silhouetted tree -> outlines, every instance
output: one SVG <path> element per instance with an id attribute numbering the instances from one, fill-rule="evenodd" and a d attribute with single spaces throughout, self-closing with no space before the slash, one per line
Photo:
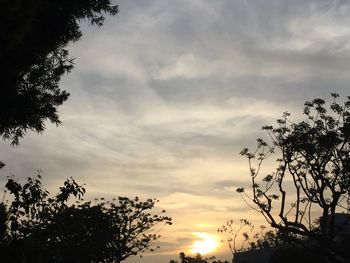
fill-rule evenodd
<path id="1" fill-rule="evenodd" d="M 137 255 L 147 250 L 154 251 L 154 242 L 161 236 L 154 232 L 157 225 L 164 224 L 171 224 L 171 218 L 149 212 L 158 200 L 150 199 L 141 202 L 137 197 L 133 199 L 122 197 L 112 201 L 96 200 L 96 205 L 89 202 L 82 202 L 82 198 L 85 193 L 85 188 L 77 183 L 72 179 L 68 179 L 60 189 L 57 195 L 49 198 L 49 193 L 41 186 L 41 179 L 40 174 L 36 179 L 29 178 L 26 184 L 22 185 L 12 178 L 9 178 L 6 187 L 13 199 L 8 207 L 4 202 L 0 207 L 0 227 L 1 233 L 0 248 L 1 262 L 63 263 L 68 262 L 84 263 L 89 262 L 120 262 L 130 256 Z M 71 205 L 67 203 L 71 196 L 75 197 L 78 201 Z"/>
<path id="2" fill-rule="evenodd" d="M 205 258 L 203 258 L 201 254 L 197 253 L 194 257 L 188 256 L 186 256 L 184 252 L 179 253 L 180 263 L 230 263 L 227 261 L 216 260 L 215 257 Z M 178 261 L 172 260 L 170 260 L 170 263 L 178 263 Z"/>
<path id="3" fill-rule="evenodd" d="M 8 213 L 7 213 L 5 205 L 2 203 L 0 203 L 0 244 L 3 244 L 6 240 L 5 241 L 7 228 Z"/>
<path id="4" fill-rule="evenodd" d="M 338 102 L 339 94 L 332 94 L 333 101 L 328 110 L 324 100 L 318 99 L 305 103 L 304 112 L 306 119 L 296 123 L 292 122 L 289 113 L 284 113 L 283 118 L 277 121 L 278 127 L 268 126 L 262 128 L 268 132 L 272 141 L 271 145 L 261 139 L 257 140 L 258 144 L 256 149 L 253 153 L 247 149 L 242 150 L 241 155 L 248 157 L 252 190 L 252 196 L 248 195 L 243 187 L 237 190 L 246 202 L 248 197 L 255 205 L 255 209 L 262 214 L 270 225 L 282 232 L 302 236 L 318 241 L 322 248 L 321 252 L 334 261 L 339 250 L 333 238 L 338 234 L 334 225 L 335 214 L 341 211 L 348 212 L 350 188 L 350 97 L 343 103 Z M 275 172 L 268 174 L 262 174 L 262 165 L 265 160 L 276 151 L 281 155 L 277 160 L 278 166 Z M 321 216 L 320 226 L 315 228 L 314 220 Z M 291 202 L 291 208 L 287 205 Z"/>
<path id="5" fill-rule="evenodd" d="M 246 219 L 240 219 L 237 227 L 233 220 L 228 220 L 225 225 L 221 226 L 218 230 L 219 233 L 223 235 L 225 239 L 221 242 L 226 242 L 232 254 L 233 261 L 231 262 L 236 263 L 236 255 L 241 252 L 253 250 L 258 249 L 273 248 L 281 246 L 285 246 L 293 243 L 296 238 L 290 235 L 292 234 L 286 235 L 274 229 L 266 230 L 266 227 L 262 225 L 260 227 L 260 231 L 255 231 L 255 226 L 251 222 Z M 248 231 L 242 231 L 246 229 Z"/>
<path id="6" fill-rule="evenodd" d="M 248 242 L 250 238 L 249 234 L 246 231 L 244 232 L 241 231 L 245 228 L 248 228 L 249 232 L 252 232 L 254 225 L 246 219 L 240 219 L 239 221 L 240 223 L 237 229 L 236 227 L 235 229 L 235 225 L 233 220 L 228 220 L 225 225 L 222 225 L 218 230 L 218 232 L 226 236 L 224 241 L 227 243 L 233 258 L 234 260 L 236 254 L 242 251 L 245 247 L 246 242 Z M 243 237 L 243 241 L 239 243 L 241 244 L 238 246 L 238 241 L 237 239 L 242 235 Z"/>
<path id="7" fill-rule="evenodd" d="M 276 247 L 280 245 L 284 245 L 288 243 L 288 240 L 281 236 L 279 232 L 273 230 L 269 230 L 265 231 L 266 227 L 262 225 L 261 227 L 260 225 L 260 231 L 256 233 L 253 235 L 253 239 L 248 242 L 249 246 L 249 249 L 258 249 L 271 248 Z"/>
<path id="8" fill-rule="evenodd" d="M 87 20 L 93 25 L 101 26 L 104 21 L 104 14 L 115 16 L 118 11 L 118 6 L 111 5 L 110 0 L 3 0 L 1 4 L 1 15 L 0 20 L 2 27 L 0 35 L 1 48 L 0 53 L 1 69 L 0 124 L 0 135 L 6 140 L 10 140 L 12 144 L 18 144 L 18 141 L 29 129 L 40 133 L 45 129 L 44 121 L 48 119 L 57 125 L 61 123 L 56 108 L 68 99 L 69 94 L 58 86 L 62 75 L 69 72 L 74 66 L 73 59 L 69 57 L 67 45 L 80 39 L 82 35 L 79 24 L 80 21 Z"/>
<path id="9" fill-rule="evenodd" d="M 160 224 L 172 225 L 171 218 L 157 214 L 151 214 L 150 211 L 158 200 L 154 199 L 148 199 L 145 201 L 140 201 L 138 197 L 131 199 L 124 197 L 118 197 L 118 204 L 112 202 L 108 208 L 104 206 L 108 215 L 113 219 L 111 227 L 113 230 L 114 236 L 112 241 L 109 245 L 112 247 L 112 254 L 110 258 L 115 262 L 119 263 L 129 257 L 147 251 L 152 251 L 159 247 L 154 247 L 153 245 L 156 240 L 161 237 L 155 230 L 154 227 Z M 162 215 L 166 210 L 162 210 Z"/>

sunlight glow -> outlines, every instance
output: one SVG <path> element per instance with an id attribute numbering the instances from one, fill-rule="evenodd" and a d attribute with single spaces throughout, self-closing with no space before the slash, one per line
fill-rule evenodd
<path id="1" fill-rule="evenodd" d="M 195 232 L 194 235 L 198 237 L 200 240 L 195 241 L 191 247 L 191 252 L 194 253 L 205 254 L 209 253 L 213 251 L 217 248 L 219 243 L 217 238 L 213 235 L 211 235 L 207 233 L 199 232 Z"/>

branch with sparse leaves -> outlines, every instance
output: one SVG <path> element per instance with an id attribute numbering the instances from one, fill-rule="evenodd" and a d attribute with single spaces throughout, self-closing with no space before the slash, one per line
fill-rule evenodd
<path id="1" fill-rule="evenodd" d="M 334 226 L 336 212 L 349 212 L 350 178 L 350 97 L 340 104 L 338 94 L 332 93 L 332 101 L 328 106 L 323 99 L 316 99 L 305 102 L 303 114 L 307 117 L 299 122 L 291 121 L 289 112 L 285 112 L 281 119 L 277 120 L 277 126 L 264 126 L 262 130 L 266 130 L 272 142 L 268 143 L 261 139 L 257 139 L 257 148 L 253 151 L 244 148 L 240 154 L 248 159 L 251 183 L 251 195 L 243 187 L 236 189 L 246 203 L 262 214 L 271 226 L 281 231 L 307 237 L 318 241 L 322 247 L 326 247 L 330 250 L 335 249 L 333 239 L 338 233 Z M 271 174 L 264 174 L 261 169 L 264 162 L 275 153 L 281 155 L 276 159 L 277 167 Z M 315 227 L 315 220 L 321 218 L 319 227 Z M 319 218 L 312 215 L 318 212 Z M 290 207 L 287 202 L 291 202 Z"/>

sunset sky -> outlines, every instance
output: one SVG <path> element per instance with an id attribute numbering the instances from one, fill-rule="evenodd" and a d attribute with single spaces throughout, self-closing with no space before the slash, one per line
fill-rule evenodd
<path id="1" fill-rule="evenodd" d="M 349 95 L 350 71 L 350 5 L 349 1 L 260 0 L 118 0 L 120 12 L 116 17 L 107 17 L 104 27 L 98 28 L 82 23 L 83 38 L 69 47 L 71 56 L 75 58 L 75 69 L 61 80 L 61 87 L 71 94 L 69 100 L 58 109 L 63 125 L 58 127 L 48 123 L 46 131 L 41 135 L 29 132 L 17 147 L 11 147 L 8 142 L 1 141 L 0 159 L 7 164 L 0 172 L 0 182 L 3 186 L 7 175 L 13 174 L 21 180 L 42 171 L 44 184 L 53 194 L 66 178 L 72 176 L 79 182 L 86 184 L 88 198 L 125 196 L 154 197 L 160 200 L 156 210 L 165 209 L 173 219 L 173 225 L 164 227 L 161 232 L 163 237 L 158 243 L 162 248 L 150 256 L 130 258 L 127 262 L 158 263 L 176 259 L 179 252 L 190 253 L 193 245 L 208 235 L 217 235 L 216 230 L 229 219 L 247 218 L 257 225 L 263 224 L 263 218 L 246 206 L 235 192 L 235 187 L 247 184 L 249 178 L 247 161 L 238 154 L 242 148 L 254 146 L 256 137 L 264 137 L 261 125 L 272 124 L 287 110 L 297 117 L 301 114 L 304 101 L 319 97 L 330 99 L 330 92 L 337 92 L 342 96 Z M 214 254 L 230 260 L 227 248 L 222 244 Z"/>

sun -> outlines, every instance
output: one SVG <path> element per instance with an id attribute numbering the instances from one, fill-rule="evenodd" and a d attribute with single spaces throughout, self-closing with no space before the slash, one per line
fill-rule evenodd
<path id="1" fill-rule="evenodd" d="M 195 232 L 194 234 L 199 240 L 194 241 L 193 245 L 191 247 L 191 252 L 194 253 L 198 253 L 202 255 L 209 253 L 213 251 L 217 248 L 219 243 L 217 238 L 213 235 L 207 234 L 209 233 L 199 232 Z"/>

